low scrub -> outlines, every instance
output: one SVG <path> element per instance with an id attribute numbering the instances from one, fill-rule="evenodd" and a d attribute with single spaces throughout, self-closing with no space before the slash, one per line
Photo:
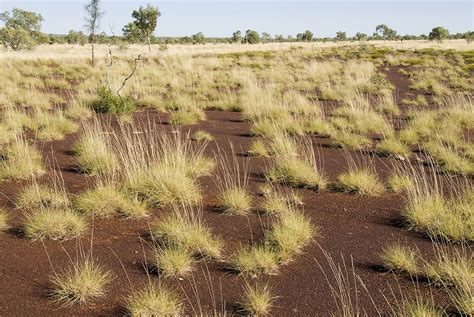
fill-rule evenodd
<path id="1" fill-rule="evenodd" d="M 91 102 L 91 107 L 95 112 L 100 113 L 112 113 L 116 114 L 129 113 L 135 111 L 137 107 L 136 101 L 129 97 L 121 97 L 118 95 L 113 93 L 109 88 L 103 86 L 98 89 L 97 94 L 97 98 Z"/>

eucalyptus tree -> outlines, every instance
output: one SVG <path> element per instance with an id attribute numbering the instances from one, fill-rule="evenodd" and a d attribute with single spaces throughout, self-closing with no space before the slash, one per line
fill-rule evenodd
<path id="1" fill-rule="evenodd" d="M 85 27 L 89 35 L 89 41 L 91 44 L 91 63 L 94 68 L 95 66 L 95 54 L 94 54 L 96 35 L 97 31 L 100 25 L 100 21 L 103 16 L 105 12 L 100 10 L 100 0 L 91 0 L 84 6 L 85 14 L 86 12 L 85 20 L 86 22 Z"/>

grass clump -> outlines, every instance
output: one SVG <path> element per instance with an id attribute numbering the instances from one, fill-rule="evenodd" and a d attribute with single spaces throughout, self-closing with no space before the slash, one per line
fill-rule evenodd
<path id="1" fill-rule="evenodd" d="M 214 141 L 214 136 L 208 132 L 203 130 L 199 130 L 195 132 L 194 132 L 192 136 L 192 139 L 196 141 L 208 141 L 206 142 Z"/>
<path id="2" fill-rule="evenodd" d="M 408 316 L 417 317 L 441 317 L 446 315 L 443 312 L 439 310 L 430 302 L 423 299 L 418 298 L 412 301 L 408 301 L 403 303 L 396 313 L 396 316 L 404 317 Z"/>
<path id="3" fill-rule="evenodd" d="M 109 88 L 103 86 L 98 89 L 97 94 L 97 99 L 93 100 L 90 105 L 93 110 L 98 113 L 115 113 L 113 114 L 129 113 L 135 111 L 137 107 L 137 103 L 133 99 L 129 97 L 121 97 L 113 93 Z"/>
<path id="4" fill-rule="evenodd" d="M 87 229 L 87 223 L 82 217 L 70 209 L 65 208 L 61 209 L 46 208 L 42 208 L 38 210 L 28 214 L 24 222 L 23 229 L 24 234 L 27 238 L 34 239 L 40 239 L 49 238 L 55 240 L 63 240 L 78 237 L 84 234 Z"/>
<path id="5" fill-rule="evenodd" d="M 424 148 L 430 155 L 440 166 L 443 171 L 450 173 L 464 175 L 474 175 L 474 160 L 470 159 L 464 155 L 458 153 L 456 149 L 452 146 L 444 145 L 438 142 L 429 142 L 424 144 Z"/>
<path id="6" fill-rule="evenodd" d="M 391 175 L 388 179 L 388 186 L 391 191 L 398 193 L 411 190 L 412 190 L 415 185 L 414 181 L 413 180 L 409 175 L 399 174 L 393 174 L 395 175 Z"/>
<path id="7" fill-rule="evenodd" d="M 37 176 L 45 173 L 41 155 L 35 147 L 29 144 L 24 139 L 17 139 L 15 142 L 5 147 L 1 157 L 0 158 L 0 181 L 9 180 L 19 180 Z"/>
<path id="8" fill-rule="evenodd" d="M 472 288 L 472 283 L 474 280 L 474 255 L 467 251 L 460 251 L 448 252 L 445 250 L 438 251 L 436 260 L 426 264 L 425 269 L 425 274 L 429 279 L 432 282 L 445 287 L 454 287 L 466 290 Z"/>
<path id="9" fill-rule="evenodd" d="M 225 190 L 219 195 L 217 209 L 224 213 L 231 214 L 235 214 L 242 215 L 247 213 L 251 210 L 252 206 L 252 199 L 250 195 L 244 188 L 240 187 L 236 187 L 232 188 L 229 188 Z"/>
<path id="10" fill-rule="evenodd" d="M 112 217 L 117 216 L 129 218 L 139 218 L 148 216 L 148 212 L 144 203 L 136 199 L 132 199 L 127 196 L 115 186 L 111 185 L 99 185 L 83 193 L 78 196 L 75 202 L 75 206 L 79 211 L 100 217 Z"/>
<path id="11" fill-rule="evenodd" d="M 249 314 L 253 316 L 264 316 L 269 315 L 272 307 L 275 300 L 275 296 L 273 296 L 270 287 L 267 285 L 263 285 L 257 284 L 253 286 L 247 283 L 244 290 L 244 297 L 241 305 L 244 311 Z"/>
<path id="12" fill-rule="evenodd" d="M 327 185 L 327 181 L 324 175 L 312 164 L 304 160 L 298 158 L 294 158 L 290 160 L 286 158 L 277 158 L 272 169 L 267 174 L 267 176 L 270 181 L 288 185 L 297 188 L 305 188 L 315 190 L 323 190 Z"/>
<path id="13" fill-rule="evenodd" d="M 114 173 L 119 167 L 119 161 L 117 157 L 111 149 L 109 140 L 100 128 L 97 126 L 86 126 L 83 134 L 75 145 L 73 151 L 78 157 L 78 164 L 80 169 L 84 172 L 91 175 L 100 175 Z"/>
<path id="14" fill-rule="evenodd" d="M 387 138 L 378 143 L 376 147 L 376 152 L 381 155 L 406 158 L 410 156 L 411 151 L 410 150 L 404 143 L 399 140 L 395 138 Z"/>
<path id="15" fill-rule="evenodd" d="M 403 215 L 407 222 L 415 229 L 426 233 L 435 238 L 441 238 L 453 241 L 474 241 L 474 202 L 464 197 L 452 200 L 447 200 L 437 193 L 418 193 L 420 194 L 409 193 L 410 197 L 407 205 L 404 210 Z"/>
<path id="16" fill-rule="evenodd" d="M 336 186 L 338 190 L 346 192 L 350 192 L 368 196 L 377 196 L 381 194 L 384 190 L 383 186 L 378 179 L 377 175 L 368 169 L 364 169 L 350 170 L 350 171 L 339 176 Z"/>
<path id="17" fill-rule="evenodd" d="M 110 272 L 106 271 L 95 261 L 88 257 L 73 264 L 69 270 L 62 274 L 57 274 L 52 277 L 52 281 L 54 288 L 51 295 L 54 300 L 70 305 L 78 303 L 81 304 L 85 304 L 98 298 L 105 296 L 105 285 L 110 282 L 112 276 Z"/>
<path id="18" fill-rule="evenodd" d="M 160 274 L 169 277 L 182 277 L 190 273 L 193 269 L 194 260 L 191 252 L 187 249 L 183 247 L 179 246 L 173 246 L 169 247 L 164 248 L 158 247 L 154 249 L 153 265 Z"/>
<path id="19" fill-rule="evenodd" d="M 7 213 L 4 209 L 0 208 L 0 232 L 7 230 L 9 227 L 8 223 L 9 217 Z"/>
<path id="20" fill-rule="evenodd" d="M 384 249 L 381 257 L 385 267 L 390 270 L 396 272 L 405 272 L 411 275 L 411 276 L 415 276 L 420 273 L 419 260 L 419 256 L 417 252 L 406 246 L 397 244 L 387 247 L 389 248 Z"/>
<path id="21" fill-rule="evenodd" d="M 134 317 L 143 316 L 177 316 L 181 315 L 183 307 L 182 301 L 179 298 L 174 292 L 160 285 L 150 284 L 144 289 L 134 293 L 127 298 L 126 303 L 126 309 L 129 314 Z"/>
<path id="22" fill-rule="evenodd" d="M 303 214 L 296 212 L 288 212 L 280 215 L 280 219 L 278 221 L 266 235 L 266 241 L 275 251 L 281 261 L 285 262 L 289 261 L 297 254 L 301 252 L 302 248 L 308 244 L 316 233 L 316 229 L 311 223 Z"/>
<path id="23" fill-rule="evenodd" d="M 171 205 L 183 205 L 181 204 L 192 205 L 198 203 L 202 198 L 199 186 L 195 179 L 189 176 L 183 170 L 168 164 L 159 163 L 148 169 L 128 180 L 127 189 L 131 194 L 143 198 L 150 206 L 165 207 Z"/>
<path id="24" fill-rule="evenodd" d="M 63 111 L 57 111 L 52 113 L 37 111 L 33 119 L 36 122 L 38 122 L 36 127 L 37 133 L 36 135 L 38 139 L 46 141 L 56 140 L 60 140 L 64 139 L 64 135 L 68 133 L 72 133 L 77 131 L 78 127 L 76 123 L 69 119 L 64 115 Z"/>
<path id="25" fill-rule="evenodd" d="M 169 116 L 169 124 L 176 125 L 192 125 L 196 124 L 200 121 L 205 120 L 206 117 L 204 112 L 200 109 L 196 108 L 197 109 L 187 110 L 180 110 L 171 112 Z"/>
<path id="26" fill-rule="evenodd" d="M 278 267 L 278 254 L 273 250 L 266 246 L 254 245 L 249 247 L 243 247 L 239 250 L 231 257 L 229 262 L 230 268 L 239 273 L 240 274 L 256 277 L 260 274 L 276 274 Z"/>
<path id="27" fill-rule="evenodd" d="M 337 131 L 339 132 L 331 133 L 331 137 L 333 140 L 331 144 L 333 147 L 347 149 L 357 150 L 361 150 L 368 147 L 373 143 L 370 139 L 363 135 L 345 131 Z"/>
<path id="28" fill-rule="evenodd" d="M 70 203 L 68 196 L 64 190 L 44 185 L 39 185 L 35 183 L 27 187 L 22 190 L 17 199 L 16 205 L 20 208 L 33 210 L 34 209 L 43 207 L 56 209 L 69 207 Z"/>
<path id="29" fill-rule="evenodd" d="M 260 210 L 266 213 L 272 214 L 276 214 L 285 213 L 293 211 L 294 206 L 296 202 L 287 194 L 274 191 L 270 191 L 269 193 L 265 195 L 265 199 L 263 201 L 261 205 Z"/>
<path id="30" fill-rule="evenodd" d="M 163 218 L 152 226 L 152 234 L 154 239 L 162 243 L 167 246 L 175 246 L 190 251 L 191 253 L 214 258 L 219 258 L 221 255 L 221 241 L 214 237 L 209 228 L 207 227 L 200 221 L 195 218 L 184 217 L 177 214 L 173 214 Z"/>

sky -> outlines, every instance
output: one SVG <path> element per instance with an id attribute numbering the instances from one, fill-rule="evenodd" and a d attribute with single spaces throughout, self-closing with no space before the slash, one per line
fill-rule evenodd
<path id="1" fill-rule="evenodd" d="M 335 0 L 331 1 L 309 0 L 280 0 L 276 1 L 266 0 L 206 0 L 165 0 L 161 1 L 121 0 L 101 0 L 101 6 L 105 14 L 102 20 L 100 30 L 110 34 L 112 29 L 116 35 L 120 35 L 122 27 L 131 21 L 131 12 L 140 6 L 149 3 L 160 8 L 161 13 L 155 35 L 160 36 L 183 36 L 202 32 L 209 37 L 229 37 L 234 31 L 251 29 L 272 34 L 295 35 L 309 29 L 318 37 L 334 37 L 337 31 L 345 31 L 351 37 L 357 32 L 372 34 L 376 25 L 386 24 L 398 31 L 399 34 L 427 34 L 434 26 L 444 26 L 452 33 L 474 30 L 474 0 L 433 1 L 425 0 L 364 0 Z M 83 6 L 87 0 L 0 0 L 0 11 L 10 10 L 15 7 L 40 13 L 44 19 L 42 31 L 46 33 L 65 34 L 70 30 L 83 30 L 84 21 Z"/>

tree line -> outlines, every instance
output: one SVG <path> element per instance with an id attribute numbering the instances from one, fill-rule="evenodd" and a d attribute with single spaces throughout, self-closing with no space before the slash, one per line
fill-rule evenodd
<path id="1" fill-rule="evenodd" d="M 0 43 L 4 48 L 14 50 L 29 50 L 40 44 L 58 44 L 66 43 L 74 45 L 91 44 L 92 63 L 94 63 L 94 44 L 116 44 L 145 43 L 151 53 L 151 44 L 193 44 L 216 43 L 231 43 L 250 44 L 276 42 L 306 42 L 347 41 L 396 40 L 403 40 L 426 39 L 440 41 L 447 39 L 465 39 L 469 42 L 474 39 L 474 32 L 470 31 L 463 33 L 450 34 L 446 28 L 440 26 L 434 27 L 429 34 L 415 35 L 399 35 L 396 30 L 384 24 L 377 25 L 372 35 L 358 32 L 350 38 L 345 31 L 337 31 L 334 37 L 318 38 L 309 30 L 294 35 L 272 35 L 267 32 L 259 33 L 255 30 L 235 31 L 230 37 L 207 37 L 201 32 L 189 36 L 179 37 L 157 37 L 153 35 L 157 25 L 158 19 L 161 15 L 159 8 L 149 5 L 133 10 L 131 16 L 133 20 L 122 28 L 123 36 L 117 36 L 113 33 L 98 32 L 101 20 L 105 12 L 100 10 L 100 0 L 90 0 L 84 5 L 85 21 L 85 32 L 81 31 L 70 30 L 68 34 L 45 34 L 41 32 L 43 18 L 40 14 L 16 8 L 9 12 L 0 13 L 0 21 L 4 22 L 4 26 L 0 30 Z"/>

